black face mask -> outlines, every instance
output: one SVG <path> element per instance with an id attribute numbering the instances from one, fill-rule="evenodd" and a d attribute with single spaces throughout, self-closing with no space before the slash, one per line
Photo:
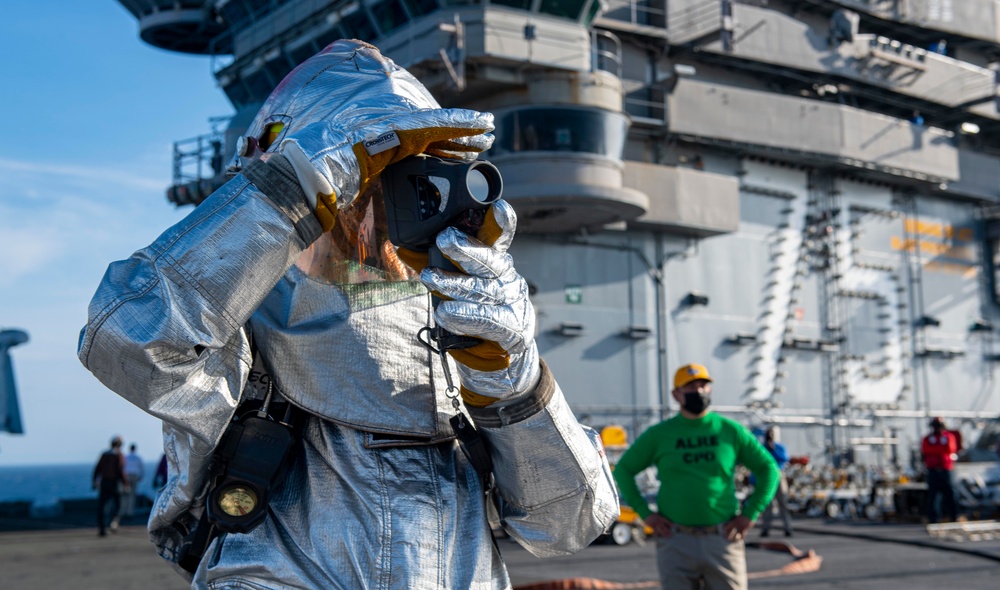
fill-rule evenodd
<path id="1" fill-rule="evenodd" d="M 683 402 L 680 406 L 685 410 L 695 415 L 702 413 L 708 406 L 710 402 L 710 396 L 707 394 L 703 394 L 696 392 L 686 392 L 684 396 Z"/>

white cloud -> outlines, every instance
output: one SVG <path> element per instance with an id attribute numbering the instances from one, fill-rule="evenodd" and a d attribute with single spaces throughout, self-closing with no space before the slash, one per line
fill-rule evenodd
<path id="1" fill-rule="evenodd" d="M 28 229 L 0 226 L 0 251 L 6 254 L 0 258 L 0 287 L 4 287 L 14 284 L 26 275 L 50 263 L 57 254 L 59 247 L 47 238 Z"/>
<path id="2" fill-rule="evenodd" d="M 34 180 L 43 178 L 90 183 L 98 183 L 102 185 L 111 185 L 138 190 L 151 191 L 162 191 L 164 187 L 164 180 L 151 178 L 147 176 L 131 174 L 116 168 L 97 168 L 89 166 L 79 166 L 42 162 L 19 161 L 0 157 L 0 172 L 4 172 L 7 176 L 4 182 L 10 182 L 9 174 L 23 174 Z"/>
<path id="3" fill-rule="evenodd" d="M 6 180 L 0 188 L 0 253 L 0 289 L 21 286 L 32 276 L 48 281 L 92 270 L 96 260 L 102 266 L 114 259 L 123 257 L 152 240 L 155 235 L 188 211 L 179 211 L 166 201 L 163 191 L 167 184 L 166 180 L 101 168 L 0 158 L 0 171 Z"/>

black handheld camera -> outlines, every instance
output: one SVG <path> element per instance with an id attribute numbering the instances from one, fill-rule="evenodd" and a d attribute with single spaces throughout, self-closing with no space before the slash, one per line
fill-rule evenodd
<path id="1" fill-rule="evenodd" d="M 412 156 L 385 168 L 381 176 L 390 239 L 394 245 L 418 252 L 429 252 L 432 266 L 449 270 L 458 270 L 437 253 L 440 264 L 435 263 L 435 238 L 439 232 L 450 226 L 454 226 L 473 236 L 482 225 L 487 208 L 502 196 L 502 179 L 498 170 L 492 163 L 484 160 L 469 162 L 450 161 L 430 156 Z"/>
<path id="2" fill-rule="evenodd" d="M 446 160 L 430 156 L 419 155 L 406 158 L 385 168 L 381 175 L 389 237 L 392 244 L 418 252 L 428 252 L 429 266 L 449 271 L 461 272 L 459 268 L 444 257 L 435 245 L 435 239 L 438 233 L 448 227 L 453 226 L 470 235 L 475 235 L 482 225 L 489 206 L 501 197 L 503 185 L 499 170 L 490 162 L 483 160 L 468 162 Z M 479 338 L 456 336 L 438 330 L 435 339 L 446 348 L 468 348 L 480 342 Z M 435 297 L 434 306 L 440 301 Z"/>

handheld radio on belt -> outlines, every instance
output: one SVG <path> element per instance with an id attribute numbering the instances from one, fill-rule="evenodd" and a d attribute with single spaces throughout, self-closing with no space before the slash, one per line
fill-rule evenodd
<path id="1" fill-rule="evenodd" d="M 283 479 L 288 467 L 297 438 L 294 423 L 294 407 L 288 402 L 280 420 L 268 414 L 268 407 L 257 410 L 247 408 L 241 417 L 231 423 L 216 453 L 216 460 L 221 461 L 221 468 L 206 505 L 209 522 L 220 532 L 246 533 L 257 527 L 265 519 L 271 488 Z"/>
<path id="2" fill-rule="evenodd" d="M 209 491 L 204 512 L 197 526 L 185 541 L 178 563 L 186 571 L 194 573 L 211 541 L 221 533 L 248 533 L 261 524 L 266 517 L 271 491 L 285 478 L 297 445 L 302 412 L 286 401 L 274 401 L 269 379 L 265 399 L 251 399 L 240 404 L 213 455 L 209 469 Z M 255 367 L 261 364 L 254 349 Z"/>

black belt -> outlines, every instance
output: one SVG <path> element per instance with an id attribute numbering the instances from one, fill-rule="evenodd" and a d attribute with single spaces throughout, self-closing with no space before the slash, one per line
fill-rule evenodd
<path id="1" fill-rule="evenodd" d="M 711 535 L 715 534 L 724 535 L 724 525 L 721 524 L 712 526 L 692 526 L 680 525 L 675 523 L 671 525 L 674 532 L 676 532 L 698 536 Z"/>

